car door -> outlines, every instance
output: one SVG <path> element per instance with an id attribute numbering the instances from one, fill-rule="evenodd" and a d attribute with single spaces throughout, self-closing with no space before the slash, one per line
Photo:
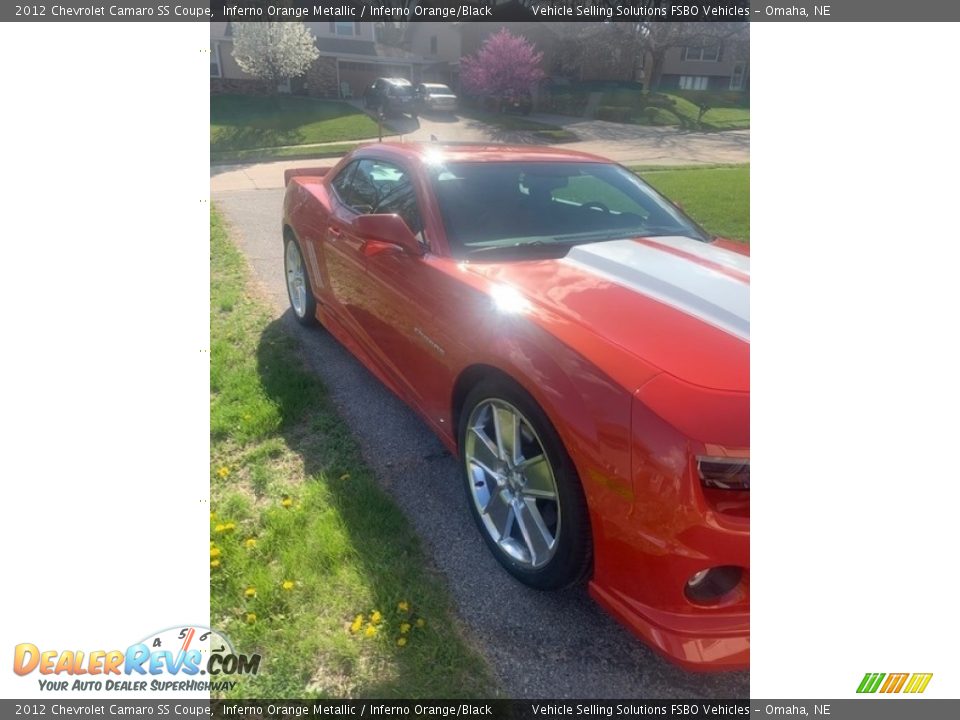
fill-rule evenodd
<path id="1" fill-rule="evenodd" d="M 327 285 L 337 319 L 356 335 L 359 329 L 357 317 L 366 282 L 365 259 L 362 252 L 363 242 L 353 230 L 354 219 L 360 214 L 371 210 L 375 201 L 375 195 L 366 178 L 361 176 L 360 166 L 363 161 L 355 161 L 342 170 L 331 183 L 332 195 L 323 251 Z"/>
<path id="2" fill-rule="evenodd" d="M 439 275 L 425 258 L 402 250 L 372 243 L 366 249 L 367 292 L 359 302 L 361 308 L 358 317 L 379 361 L 411 400 L 433 417 L 436 399 L 449 382 L 444 348 L 436 333 L 438 309 L 434 291 Z M 371 161 L 369 173 L 377 189 L 377 201 L 372 212 L 400 215 L 417 237 L 424 238 L 418 197 L 410 173 L 398 163 Z"/>

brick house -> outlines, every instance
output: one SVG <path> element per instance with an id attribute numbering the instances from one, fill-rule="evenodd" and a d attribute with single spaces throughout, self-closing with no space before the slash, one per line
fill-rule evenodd
<path id="1" fill-rule="evenodd" d="M 435 63 L 431 60 L 402 49 L 387 46 L 377 42 L 373 23 L 351 22 L 306 22 L 307 27 L 313 32 L 320 55 L 304 76 L 292 79 L 281 91 L 318 97 L 360 97 L 377 76 L 402 77 L 418 81 L 425 70 Z M 232 22 L 211 22 L 211 93 L 231 93 L 264 94 L 269 90 L 265 83 L 249 76 L 240 69 L 233 57 Z"/>
<path id="2" fill-rule="evenodd" d="M 749 91 L 749 61 L 739 56 L 732 48 L 720 45 L 677 47 L 666 50 L 660 84 L 660 90 L 680 89 L 685 90 L 736 91 Z"/>

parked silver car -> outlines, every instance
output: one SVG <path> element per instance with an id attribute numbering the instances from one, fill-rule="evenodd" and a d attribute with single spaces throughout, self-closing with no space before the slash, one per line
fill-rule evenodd
<path id="1" fill-rule="evenodd" d="M 457 108 L 458 98 L 447 85 L 436 83 L 419 83 L 416 88 L 416 97 L 421 108 L 425 111 L 454 112 Z"/>

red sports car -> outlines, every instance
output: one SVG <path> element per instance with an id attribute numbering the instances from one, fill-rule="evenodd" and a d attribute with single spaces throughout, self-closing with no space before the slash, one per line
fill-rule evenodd
<path id="1" fill-rule="evenodd" d="M 600 157 L 550 148 L 379 144 L 360 147 L 331 169 L 287 170 L 282 230 L 287 284 L 292 311 L 302 324 L 321 323 L 384 383 L 417 411 L 461 461 L 463 485 L 480 534 L 504 569 L 529 586 L 552 590 L 588 579 L 591 596 L 655 648 L 687 668 L 740 669 L 749 662 L 749 259 L 743 246 L 712 237 L 635 174 Z"/>

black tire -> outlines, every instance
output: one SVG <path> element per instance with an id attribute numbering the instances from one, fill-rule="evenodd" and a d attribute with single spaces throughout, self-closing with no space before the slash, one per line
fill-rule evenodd
<path id="1" fill-rule="evenodd" d="M 284 273 L 291 313 L 298 323 L 308 327 L 317 325 L 316 312 L 317 307 L 303 255 L 299 243 L 291 232 L 286 232 L 284 240 Z M 301 265 L 305 292 L 305 297 L 302 304 L 302 313 L 298 312 L 292 293 L 290 279 L 290 268 L 288 264 L 288 256 L 294 249 Z"/>
<path id="2" fill-rule="evenodd" d="M 558 434 L 544 412 L 530 395 L 516 383 L 505 378 L 495 377 L 481 382 L 468 393 L 460 413 L 458 433 L 461 472 L 469 508 L 482 537 L 498 562 L 512 575 L 525 585 L 542 590 L 555 590 L 580 583 L 588 577 L 592 569 L 592 538 L 588 511 L 581 483 L 575 468 Z M 525 421 L 534 432 L 553 472 L 559 503 L 559 532 L 556 536 L 556 547 L 551 558 L 541 567 L 532 567 L 511 557 L 490 534 L 477 506 L 472 485 L 476 481 L 468 468 L 467 449 L 467 435 L 474 410 L 492 400 L 508 403 L 521 413 Z"/>

